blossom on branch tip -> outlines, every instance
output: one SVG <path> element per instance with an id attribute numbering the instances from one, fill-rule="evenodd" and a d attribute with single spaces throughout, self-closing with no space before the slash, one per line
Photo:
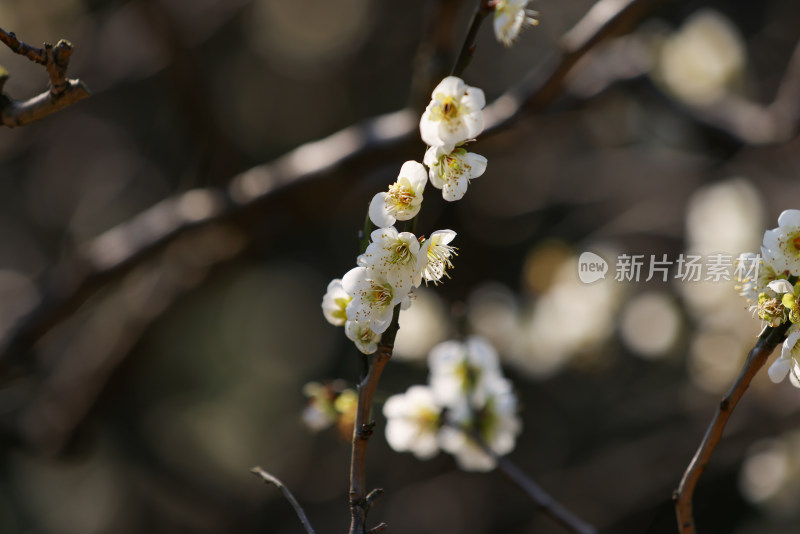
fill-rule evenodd
<path id="1" fill-rule="evenodd" d="M 379 272 L 368 272 L 367 267 L 356 267 L 347 272 L 342 280 L 342 285 L 345 291 L 354 298 L 346 307 L 347 320 L 366 324 L 376 334 L 381 334 L 387 329 L 391 321 L 394 307 L 408 297 L 411 285 L 405 279 L 390 281 Z"/>
<path id="2" fill-rule="evenodd" d="M 456 232 L 449 230 L 438 230 L 422 243 L 420 250 L 419 259 L 420 263 L 419 268 L 426 283 L 431 282 L 438 284 L 443 276 L 448 276 L 446 270 L 453 267 L 450 257 L 457 255 L 455 247 L 448 245 L 456 237 Z"/>
<path id="3" fill-rule="evenodd" d="M 469 152 L 463 148 L 457 147 L 451 153 L 446 153 L 441 146 L 432 146 L 426 152 L 423 162 L 429 169 L 429 177 L 432 185 L 438 189 L 441 189 L 443 198 L 448 201 L 460 200 L 465 194 L 470 180 L 479 177 L 486 171 L 487 159 L 480 155 Z"/>
<path id="4" fill-rule="evenodd" d="M 493 23 L 494 31 L 497 40 L 507 47 L 510 47 L 517 38 L 521 30 L 525 26 L 535 26 L 539 24 L 537 17 L 539 12 L 527 9 L 526 10 L 529 0 L 495 0 L 494 5 L 494 19 Z"/>
<path id="5" fill-rule="evenodd" d="M 435 402 L 434 396 L 430 388 L 425 386 L 416 385 L 410 387 L 405 393 L 391 396 L 384 405 L 383 412 L 387 419 L 386 430 L 386 438 L 389 444 L 396 452 L 411 452 L 420 459 L 429 459 L 436 455 L 439 449 L 438 435 L 440 426 L 441 407 Z"/>
<path id="6" fill-rule="evenodd" d="M 382 192 L 375 195 L 372 200 L 369 207 L 369 218 L 379 229 L 393 226 L 397 220 L 405 221 L 413 218 L 419 212 L 423 198 L 423 191 L 427 181 L 427 174 L 423 165 L 415 161 L 407 161 L 402 166 L 396 182 L 390 185 L 388 192 Z"/>
<path id="7" fill-rule="evenodd" d="M 432 98 L 420 120 L 420 133 L 423 141 L 430 146 L 441 146 L 445 153 L 451 153 L 457 144 L 474 138 L 482 132 L 483 128 L 482 110 L 485 105 L 485 96 L 482 90 L 465 84 L 460 78 L 453 76 L 448 76 L 439 83 L 432 93 Z"/>
<path id="8" fill-rule="evenodd" d="M 763 239 L 762 254 L 766 262 L 770 264 L 778 273 L 787 272 L 792 275 L 796 276 L 800 275 L 800 210 L 784 210 L 778 218 L 778 228 L 766 231 Z"/>
<path id="9" fill-rule="evenodd" d="M 326 292 L 323 297 L 322 306 L 323 313 L 328 322 L 336 326 L 343 326 L 347 320 L 346 307 L 353 298 L 342 288 L 342 279 L 334 279 L 329 284 Z"/>

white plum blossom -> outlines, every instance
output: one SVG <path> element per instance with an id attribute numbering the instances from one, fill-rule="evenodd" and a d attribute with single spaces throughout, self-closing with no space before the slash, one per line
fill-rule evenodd
<path id="1" fill-rule="evenodd" d="M 342 279 L 334 279 L 329 284 L 326 292 L 323 297 L 322 306 L 323 313 L 328 322 L 336 326 L 343 326 L 347 320 L 346 307 L 353 298 L 342 288 Z"/>
<path id="2" fill-rule="evenodd" d="M 454 456 L 460 468 L 470 471 L 489 471 L 496 466 L 495 459 L 484 451 L 480 444 L 475 441 L 477 437 L 490 451 L 499 456 L 511 452 L 515 445 L 517 436 L 521 431 L 522 425 L 517 413 L 517 401 L 510 382 L 502 377 L 494 377 L 486 383 L 485 390 L 486 397 L 483 402 L 477 405 L 465 405 L 451 409 L 448 413 L 450 424 L 442 429 L 440 436 L 440 447 Z"/>
<path id="3" fill-rule="evenodd" d="M 387 329 L 391 321 L 394 307 L 408 297 L 411 285 L 403 280 L 390 281 L 377 272 L 369 273 L 365 267 L 356 267 L 347 272 L 342 280 L 342 285 L 345 291 L 354 298 L 346 307 L 346 312 L 348 320 L 366 323 L 374 333 L 381 334 Z"/>
<path id="4" fill-rule="evenodd" d="M 429 382 L 437 399 L 442 405 L 454 408 L 461 406 L 465 401 L 482 404 L 487 396 L 487 385 L 501 378 L 502 374 L 497 353 L 486 339 L 478 336 L 470 336 L 465 342 L 453 341 L 446 341 L 433 348 L 428 359 L 430 371 Z"/>
<path id="5" fill-rule="evenodd" d="M 426 152 L 423 162 L 429 169 L 429 177 L 432 185 L 438 189 L 441 189 L 443 198 L 448 201 L 455 201 L 460 199 L 464 196 L 470 180 L 479 177 L 486 171 L 487 159 L 480 155 L 469 152 L 463 148 L 458 147 L 449 153 L 445 153 L 442 146 L 432 146 Z"/>
<path id="6" fill-rule="evenodd" d="M 418 267 L 419 259 L 420 243 L 414 234 L 409 232 L 398 232 L 394 226 L 377 229 L 370 234 L 371 241 L 364 253 L 358 257 L 358 265 L 366 267 L 369 273 L 378 272 L 391 282 L 400 282 L 418 287 L 421 282 L 421 273 Z"/>
<path id="7" fill-rule="evenodd" d="M 796 276 L 800 275 L 800 210 L 784 210 L 778 218 L 778 228 L 765 231 L 762 248 L 762 256 L 778 273 L 787 272 L 792 275 Z"/>
<path id="8" fill-rule="evenodd" d="M 419 256 L 419 269 L 426 283 L 431 282 L 435 284 L 439 283 L 442 277 L 447 275 L 446 270 L 453 267 L 450 257 L 457 255 L 455 247 L 448 245 L 456 237 L 456 232 L 449 230 L 438 230 L 422 243 Z"/>
<path id="9" fill-rule="evenodd" d="M 769 368 L 768 373 L 771 380 L 776 383 L 782 382 L 791 369 L 791 381 L 794 386 L 800 388 L 800 342 L 800 330 L 794 327 L 783 344 L 781 354 Z"/>
<path id="10" fill-rule="evenodd" d="M 383 412 L 387 419 L 386 430 L 386 438 L 389 444 L 397 452 L 411 452 L 420 459 L 429 459 L 436 455 L 439 449 L 438 435 L 440 427 L 440 420 L 441 408 L 435 401 L 434 396 L 430 388 L 425 386 L 416 385 L 410 387 L 405 393 L 391 396 L 384 405 Z"/>
<path id="11" fill-rule="evenodd" d="M 402 166 L 397 179 L 389 188 L 388 192 L 380 192 L 373 197 L 369 207 L 369 218 L 379 229 L 393 226 L 397 220 L 409 220 L 416 216 L 420 209 L 423 198 L 423 193 L 428 177 L 424 167 L 421 163 L 414 161 L 407 161 Z"/>
<path id="12" fill-rule="evenodd" d="M 359 351 L 365 354 L 371 354 L 376 352 L 378 343 L 380 342 L 382 335 L 374 332 L 371 328 L 369 322 L 347 321 L 344 326 L 345 334 L 347 338 L 354 342 Z"/>
<path id="13" fill-rule="evenodd" d="M 524 25 L 535 26 L 539 23 L 536 17 L 538 12 L 526 9 L 530 0 L 495 0 L 495 6 L 493 26 L 495 35 L 498 41 L 509 48 L 517 38 Z"/>
<path id="14" fill-rule="evenodd" d="M 448 76 L 441 81 L 433 91 L 431 100 L 421 118 L 420 129 L 422 139 L 428 146 L 441 146 L 445 153 L 451 153 L 456 145 L 467 140 L 474 138 L 482 132 L 483 126 L 482 109 L 485 105 L 485 97 L 482 90 L 465 84 L 460 78 L 453 76 Z"/>

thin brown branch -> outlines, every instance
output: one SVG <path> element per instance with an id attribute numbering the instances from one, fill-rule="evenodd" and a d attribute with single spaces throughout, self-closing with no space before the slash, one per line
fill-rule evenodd
<path id="1" fill-rule="evenodd" d="M 381 524 L 367 531 L 366 526 L 366 518 L 375 496 L 380 495 L 379 491 L 367 493 L 366 486 L 366 451 L 369 438 L 372 434 L 375 423 L 371 418 L 372 402 L 379 380 L 384 368 L 391 358 L 393 349 L 393 338 L 387 342 L 379 344 L 377 352 L 370 357 L 368 372 L 358 385 L 358 403 L 352 441 L 349 497 L 350 501 L 351 517 L 350 534 L 365 534 L 365 532 L 377 532 L 386 526 Z M 396 329 L 397 317 L 397 308 L 393 322 Z"/>
<path id="2" fill-rule="evenodd" d="M 310 205 L 308 216 L 313 216 L 313 203 L 325 195 L 307 193 L 335 177 L 340 190 L 358 178 L 359 172 L 395 151 L 403 158 L 401 147 L 415 142 L 418 118 L 412 110 L 404 109 L 344 129 L 324 139 L 304 144 L 271 163 L 255 167 L 234 178 L 229 189 L 197 189 L 167 199 L 83 245 L 65 262 L 53 269 L 40 292 L 42 296 L 36 307 L 11 329 L 0 336 L 0 365 L 25 359 L 32 347 L 41 337 L 66 318 L 95 293 L 194 228 L 227 221 L 250 228 L 263 221 L 264 215 L 286 207 L 284 194 L 303 195 L 305 205 Z M 529 113 L 545 109 L 563 90 L 566 77 L 572 66 L 598 42 L 604 38 L 623 33 L 657 3 L 652 0 L 630 0 L 610 6 L 602 0 L 599 4 L 618 10 L 605 11 L 601 17 L 593 8 L 575 27 L 565 38 L 564 52 L 554 67 L 538 69 L 487 107 L 484 112 L 484 138 Z"/>
<path id="3" fill-rule="evenodd" d="M 413 61 L 414 69 L 411 80 L 411 88 L 409 98 L 409 107 L 416 110 L 424 109 L 429 100 L 431 90 L 448 72 L 454 53 L 454 24 L 457 19 L 458 9 L 462 2 L 458 0 L 439 0 L 426 3 L 425 22 L 421 40 Z"/>
<path id="4" fill-rule="evenodd" d="M 478 5 L 472 16 L 468 30 L 458 56 L 451 72 L 451 76 L 461 76 L 471 60 L 475 50 L 475 40 L 482 21 L 495 9 L 493 3 L 488 0 L 479 0 Z"/>
<path id="5" fill-rule="evenodd" d="M 88 97 L 90 93 L 86 85 L 79 80 L 66 78 L 66 73 L 73 48 L 71 42 L 61 39 L 55 46 L 45 43 L 43 49 L 33 47 L 19 40 L 13 32 L 7 32 L 0 27 L 0 40 L 14 52 L 46 67 L 50 81 L 49 90 L 25 101 L 14 100 L 4 95 L 0 103 L 0 123 L 9 127 L 21 126 L 43 118 Z"/>
<path id="6" fill-rule="evenodd" d="M 294 509 L 305 529 L 308 534 L 315 534 L 315 533 L 302 507 L 287 487 L 277 478 L 263 470 L 262 468 L 257 466 L 251 469 L 252 473 L 262 478 L 267 483 L 271 483 L 281 490 Z"/>
<path id="7" fill-rule="evenodd" d="M 684 534 L 696 534 L 696 529 L 692 506 L 693 493 L 697 484 L 722 436 L 726 424 L 737 404 L 749 386 L 753 378 L 763 366 L 775 347 L 782 342 L 791 323 L 787 322 L 779 327 L 769 327 L 760 335 L 757 342 L 749 354 L 741 372 L 730 389 L 722 399 L 698 448 L 687 468 L 673 497 L 675 504 L 679 533 Z"/>

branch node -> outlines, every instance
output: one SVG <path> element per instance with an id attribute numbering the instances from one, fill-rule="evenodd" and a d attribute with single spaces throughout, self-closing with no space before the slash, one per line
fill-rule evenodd
<path id="1" fill-rule="evenodd" d="M 369 423 L 365 423 L 361 425 L 359 432 L 359 438 L 364 440 L 368 440 L 373 434 L 376 423 L 375 421 L 370 421 Z"/>

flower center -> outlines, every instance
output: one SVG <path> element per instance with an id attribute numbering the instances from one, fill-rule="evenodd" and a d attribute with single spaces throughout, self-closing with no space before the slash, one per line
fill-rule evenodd
<path id="1" fill-rule="evenodd" d="M 438 94 L 435 99 L 441 102 L 432 110 L 431 119 L 435 121 L 448 121 L 457 118 L 459 114 L 459 105 L 454 97 L 450 96 L 446 96 L 442 94 Z"/>
<path id="2" fill-rule="evenodd" d="M 397 212 L 408 208 L 413 201 L 416 195 L 412 188 L 409 186 L 397 182 L 391 185 L 390 185 L 386 200 L 387 207 L 391 213 L 396 214 Z"/>
<path id="3" fill-rule="evenodd" d="M 388 305 L 392 300 L 393 295 L 392 286 L 388 284 L 380 284 L 374 281 L 370 281 L 370 289 L 366 295 L 366 299 L 370 302 L 383 307 Z"/>
<path id="4" fill-rule="evenodd" d="M 397 264 L 407 264 L 414 258 L 409 248 L 407 243 L 402 242 L 398 242 L 396 246 L 392 247 L 391 252 L 390 263 Z"/>
<path id="5" fill-rule="evenodd" d="M 797 231 L 791 232 L 787 235 L 787 242 L 790 253 L 796 257 L 800 258 L 800 230 L 795 230 Z"/>

